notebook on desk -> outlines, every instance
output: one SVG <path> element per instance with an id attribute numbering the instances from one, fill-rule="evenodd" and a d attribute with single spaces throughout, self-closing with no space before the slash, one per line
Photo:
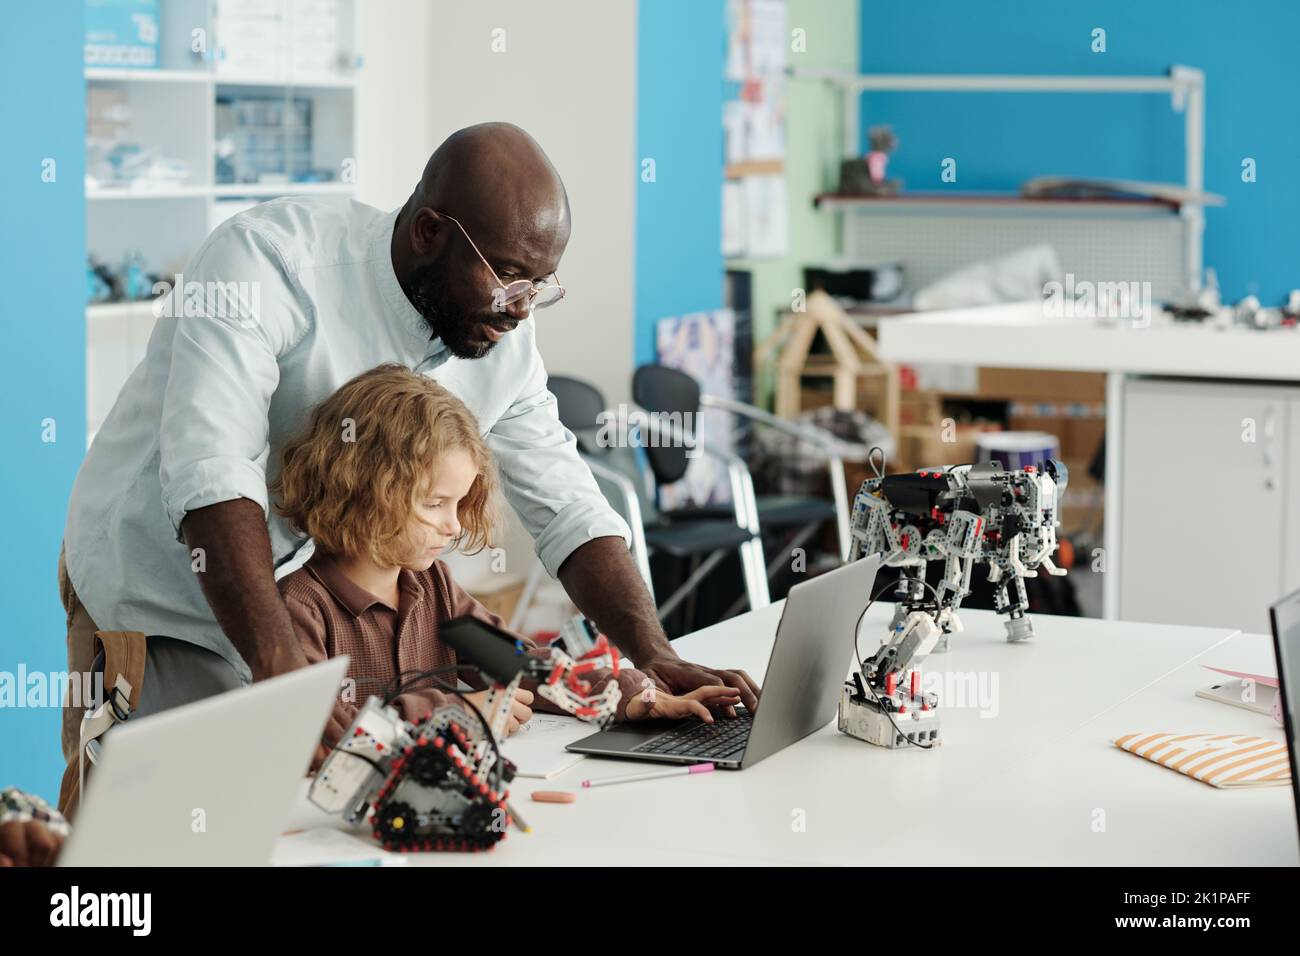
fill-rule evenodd
<path id="1" fill-rule="evenodd" d="M 1112 741 L 1117 747 L 1221 789 L 1231 789 L 1291 785 L 1299 828 L 1300 818 L 1300 743 L 1297 739 L 1298 728 L 1296 698 L 1300 693 L 1300 590 L 1279 601 L 1269 609 L 1277 669 L 1277 706 L 1285 731 L 1284 741 L 1249 734 L 1177 733 L 1165 732 L 1127 734 Z M 1212 668 L 1238 679 L 1270 680 L 1263 676 Z"/>
<path id="2" fill-rule="evenodd" d="M 592 726 L 573 717 L 540 712 L 534 714 L 517 732 L 501 743 L 501 753 L 516 766 L 516 777 L 548 779 L 568 769 L 585 758 L 584 754 L 570 752 L 565 749 L 567 745 L 590 735 Z"/>
<path id="3" fill-rule="evenodd" d="M 1124 750 L 1217 788 L 1230 789 L 1286 785 L 1292 782 L 1287 749 L 1284 743 L 1252 735 L 1215 734 L 1209 733 L 1179 734 L 1164 732 L 1160 733 L 1132 733 L 1116 739 L 1113 744 Z"/>
<path id="4" fill-rule="evenodd" d="M 1208 687 L 1196 689 L 1195 696 L 1273 717 L 1279 725 L 1283 724 L 1281 709 L 1281 696 L 1278 690 L 1278 678 L 1230 670 L 1206 664 L 1201 666 L 1226 676 L 1225 678 Z"/>

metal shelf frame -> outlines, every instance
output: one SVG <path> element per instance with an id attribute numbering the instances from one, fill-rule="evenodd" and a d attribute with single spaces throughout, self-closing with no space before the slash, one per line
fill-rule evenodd
<path id="1" fill-rule="evenodd" d="M 910 92 L 1097 93 L 1167 95 L 1173 110 L 1184 115 L 1184 187 L 1197 194 L 1204 192 L 1205 96 L 1205 75 L 1201 69 L 1175 64 L 1162 76 L 1034 75 L 993 74 L 856 74 L 821 68 L 794 68 L 789 71 L 793 78 L 824 81 L 840 89 L 843 102 L 843 155 L 848 159 L 860 156 L 860 95 L 869 92 Z M 1203 271 L 1204 212 L 1201 203 L 1187 202 L 1180 205 L 1179 213 L 1187 222 L 1184 245 L 1185 270 L 1192 288 L 1199 290 Z"/>

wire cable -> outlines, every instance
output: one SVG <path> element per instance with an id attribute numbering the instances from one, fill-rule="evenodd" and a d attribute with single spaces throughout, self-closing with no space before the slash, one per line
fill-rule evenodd
<path id="1" fill-rule="evenodd" d="M 855 622 L 852 632 L 852 640 L 855 663 L 860 673 L 863 667 L 858 645 L 858 632 L 863 619 L 876 602 L 888 589 L 898 587 L 900 580 L 889 582 L 883 586 L 872 596 Z M 922 749 L 933 749 L 934 744 L 923 744 L 913 740 L 903 733 L 889 711 L 884 707 L 882 699 L 869 679 L 862 682 L 871 693 L 880 711 L 888 719 L 896 734 L 912 746 Z M 937 614 L 939 608 L 939 596 L 936 589 L 925 580 L 922 575 L 908 580 L 919 580 L 934 596 Z"/>

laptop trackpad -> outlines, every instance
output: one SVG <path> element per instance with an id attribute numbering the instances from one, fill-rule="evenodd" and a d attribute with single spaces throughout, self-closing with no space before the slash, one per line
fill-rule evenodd
<path id="1" fill-rule="evenodd" d="M 569 744 L 566 749 L 572 752 L 583 752 L 617 750 L 629 750 L 660 735 L 689 723 L 698 723 L 697 719 L 689 719 L 682 720 L 656 720 L 614 724 L 609 728 Z"/>

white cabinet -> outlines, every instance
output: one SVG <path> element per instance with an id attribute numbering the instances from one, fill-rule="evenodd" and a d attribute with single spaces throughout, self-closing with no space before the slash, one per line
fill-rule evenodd
<path id="1" fill-rule="evenodd" d="M 1300 389 L 1288 386 L 1211 383 L 1206 381 L 1140 379 L 1126 383 L 1122 432 L 1122 480 L 1118 555 L 1108 562 L 1107 572 L 1120 574 L 1120 618 L 1132 620 L 1230 627 L 1250 631 L 1268 631 L 1267 607 L 1300 582 Z"/>

